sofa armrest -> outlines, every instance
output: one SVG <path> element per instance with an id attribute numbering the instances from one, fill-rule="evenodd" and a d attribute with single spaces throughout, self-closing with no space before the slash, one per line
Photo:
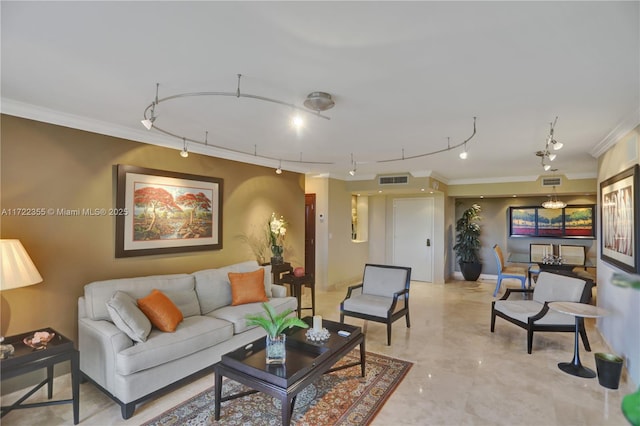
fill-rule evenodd
<path id="1" fill-rule="evenodd" d="M 272 284 L 271 289 L 272 293 L 272 297 L 277 298 L 281 298 L 286 297 L 287 293 L 287 289 L 285 286 L 276 284 Z"/>
<path id="2" fill-rule="evenodd" d="M 134 345 L 133 341 L 123 332 L 116 327 L 112 322 L 104 320 L 92 320 L 86 317 L 79 317 L 78 324 L 78 347 L 80 354 L 80 370 L 87 376 L 106 389 L 113 389 L 113 382 L 115 374 L 116 355 L 123 350 Z"/>

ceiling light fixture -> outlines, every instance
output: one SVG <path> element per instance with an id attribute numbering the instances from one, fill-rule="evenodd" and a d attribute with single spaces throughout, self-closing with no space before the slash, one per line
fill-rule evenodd
<path id="1" fill-rule="evenodd" d="M 459 158 L 465 160 L 463 159 L 467 159 L 468 155 L 467 148 L 466 149 L 466 144 L 465 142 L 463 151 L 459 154 Z"/>
<path id="2" fill-rule="evenodd" d="M 352 168 L 349 172 L 349 175 L 354 176 L 355 176 L 356 172 L 356 164 L 353 158 L 353 154 L 351 154 L 351 164 Z"/>
<path id="3" fill-rule="evenodd" d="M 187 149 L 186 140 L 187 139 L 183 138 L 183 149 L 180 153 L 180 156 L 184 158 L 187 158 L 189 155 L 189 153 Z"/>
<path id="4" fill-rule="evenodd" d="M 155 108 L 162 103 L 171 101 L 176 99 L 209 96 L 215 96 L 245 98 L 282 105 L 293 109 L 301 113 L 311 114 L 324 119 L 331 120 L 328 116 L 321 114 L 322 111 L 332 108 L 335 104 L 330 95 L 324 92 L 314 92 L 310 93 L 304 103 L 307 108 L 302 107 L 286 102 L 277 99 L 256 95 L 241 92 L 240 84 L 242 75 L 237 73 L 237 87 L 235 92 L 224 92 L 214 91 L 181 93 L 158 99 L 159 83 L 156 83 L 156 96 L 154 101 L 145 108 L 142 123 L 149 131 L 152 128 L 166 135 L 187 141 L 192 143 L 196 143 L 231 152 L 250 155 L 251 153 L 223 146 L 210 144 L 206 141 L 198 140 L 174 133 L 159 127 L 154 122 L 156 121 Z M 314 161 L 307 161 L 287 159 L 283 161 L 311 164 L 334 164 L 330 162 Z M 266 159 L 276 160 L 279 158 L 254 154 L 254 156 Z"/>
<path id="5" fill-rule="evenodd" d="M 157 105 L 158 101 L 158 97 L 159 83 L 157 83 L 156 86 L 156 94 L 155 99 L 152 103 L 151 105 L 150 116 L 148 119 L 146 116 L 146 110 L 145 113 L 145 117 L 141 122 L 146 129 L 149 130 L 153 127 L 153 124 L 156 119 L 155 112 L 155 106 Z"/>
<path id="6" fill-rule="evenodd" d="M 275 172 L 275 173 L 279 175 L 282 174 L 281 161 L 280 161 L 279 165 Z"/>
<path id="7" fill-rule="evenodd" d="M 560 209 L 565 208 L 567 204 L 564 202 L 557 199 L 557 197 L 556 188 L 554 184 L 553 189 L 551 196 L 550 194 L 549 196 L 549 200 L 546 201 L 542 203 L 542 207 L 546 209 Z"/>
<path id="8" fill-rule="evenodd" d="M 542 203 L 542 207 L 546 209 L 561 209 L 566 207 L 566 203 L 557 199 L 556 185 L 553 185 L 552 194 L 548 196 L 549 198 L 548 200 Z M 553 168 L 552 170 L 554 177 L 557 169 Z"/>
<path id="9" fill-rule="evenodd" d="M 304 123 L 304 121 L 300 115 L 296 114 L 292 119 L 292 125 L 295 129 L 299 129 L 303 127 Z"/>
<path id="10" fill-rule="evenodd" d="M 330 94 L 325 92 L 313 92 L 309 94 L 304 102 L 304 106 L 309 109 L 315 111 L 319 114 L 320 111 L 324 111 L 332 108 L 336 105 Z"/>

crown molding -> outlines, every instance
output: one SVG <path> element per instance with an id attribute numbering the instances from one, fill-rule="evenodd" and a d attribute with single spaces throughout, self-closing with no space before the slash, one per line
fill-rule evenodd
<path id="1" fill-rule="evenodd" d="M 594 147 L 589 153 L 595 158 L 598 158 L 606 152 L 628 133 L 640 125 L 640 105 L 636 109 L 627 114 L 613 130 L 598 143 Z"/>

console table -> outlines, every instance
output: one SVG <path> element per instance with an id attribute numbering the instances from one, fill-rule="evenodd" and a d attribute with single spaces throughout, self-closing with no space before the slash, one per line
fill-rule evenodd
<path id="1" fill-rule="evenodd" d="M 1 407 L 1 418 L 13 410 L 69 403 L 73 404 L 73 412 L 74 424 L 79 424 L 79 353 L 74 347 L 74 342 L 51 328 L 45 328 L 7 337 L 3 343 L 14 345 L 15 352 L 5 359 L 0 360 L 0 372 L 2 380 L 46 368 L 47 372 L 47 378 L 36 386 L 12 405 Z M 53 365 L 70 360 L 71 367 L 72 389 L 72 399 L 58 400 L 51 401 L 53 394 Z M 33 336 L 36 331 L 45 331 L 56 334 L 43 349 L 35 349 L 25 344 L 24 339 Z M 25 400 L 46 384 L 48 385 L 48 401 L 36 403 L 22 404 Z"/>
<path id="2" fill-rule="evenodd" d="M 601 308 L 589 304 L 572 302 L 552 302 L 547 306 L 553 310 L 570 315 L 575 317 L 575 330 L 574 353 L 574 359 L 570 362 L 566 362 L 558 363 L 558 368 L 567 373 L 576 376 L 586 378 L 592 378 L 596 377 L 596 373 L 592 370 L 583 366 L 581 363 L 579 355 L 579 318 L 596 318 L 608 315 L 607 311 Z"/>

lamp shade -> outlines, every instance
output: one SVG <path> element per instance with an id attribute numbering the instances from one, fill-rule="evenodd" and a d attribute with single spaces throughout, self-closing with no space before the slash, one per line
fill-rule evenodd
<path id="1" fill-rule="evenodd" d="M 0 290 L 5 290 L 27 286 L 39 283 L 43 281 L 43 279 L 20 241 L 16 239 L 0 239 L 0 256 L 2 267 L 0 277 Z"/>

